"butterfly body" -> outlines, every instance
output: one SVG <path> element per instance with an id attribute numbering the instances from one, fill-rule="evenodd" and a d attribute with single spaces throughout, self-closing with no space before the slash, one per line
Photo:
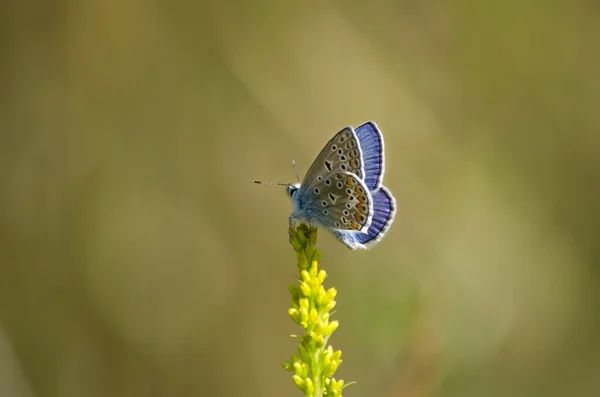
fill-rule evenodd
<path id="1" fill-rule="evenodd" d="M 395 200 L 389 190 L 382 185 L 384 166 L 383 137 L 375 122 L 367 122 L 355 129 L 347 127 L 338 132 L 326 145 L 319 154 L 307 173 L 302 184 L 288 185 L 288 193 L 292 202 L 293 212 L 290 216 L 290 225 L 297 219 L 320 225 L 331 231 L 335 237 L 351 249 L 368 248 L 377 243 L 386 233 L 394 219 L 396 208 Z"/>

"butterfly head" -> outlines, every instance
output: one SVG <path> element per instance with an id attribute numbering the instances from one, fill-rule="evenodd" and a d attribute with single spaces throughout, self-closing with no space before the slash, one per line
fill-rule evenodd
<path id="1" fill-rule="evenodd" d="M 289 184 L 287 187 L 287 193 L 290 198 L 293 198 L 294 196 L 298 191 L 300 187 L 300 183 L 295 183 L 297 184 Z"/>

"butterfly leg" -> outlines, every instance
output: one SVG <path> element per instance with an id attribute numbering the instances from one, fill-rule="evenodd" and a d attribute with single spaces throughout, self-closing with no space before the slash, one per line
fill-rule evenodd
<path id="1" fill-rule="evenodd" d="M 310 234 L 306 236 L 308 244 L 312 244 L 313 243 L 312 238 L 312 234 Z M 313 221 L 312 223 L 310 217 L 307 222 L 310 230 L 312 230 L 313 226 Z"/>
<path id="2" fill-rule="evenodd" d="M 290 215 L 289 218 L 289 229 L 288 227 L 289 238 L 290 242 L 291 242 L 294 229 L 295 229 L 295 222 L 296 216 L 292 215 Z"/>

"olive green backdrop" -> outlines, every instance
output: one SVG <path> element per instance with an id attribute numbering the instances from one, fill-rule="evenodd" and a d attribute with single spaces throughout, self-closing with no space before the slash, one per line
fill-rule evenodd
<path id="1" fill-rule="evenodd" d="M 399 214 L 385 239 L 369 252 L 351 252 L 321 230 L 322 265 L 330 274 L 326 284 L 340 290 L 336 317 L 342 323 L 330 342 L 343 351 L 344 362 L 335 377 L 359 382 L 345 391 L 345 396 L 597 396 L 600 392 L 600 241 L 600 7 L 591 1 L 331 1 L 79 1 L 13 0 L 0 4 L 0 397 L 197 396 L 300 396 L 281 364 L 295 351 L 296 342 L 288 336 L 300 330 L 288 317 L 288 284 L 295 281 L 295 258 L 286 236 L 290 207 L 283 188 L 250 185 L 250 179 L 295 182 L 291 159 L 295 159 L 302 175 L 327 140 L 342 127 L 374 119 L 384 132 L 386 151 L 385 183 L 397 198 Z"/>

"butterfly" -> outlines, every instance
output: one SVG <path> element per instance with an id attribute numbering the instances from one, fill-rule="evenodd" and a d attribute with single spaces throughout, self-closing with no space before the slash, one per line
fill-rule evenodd
<path id="1" fill-rule="evenodd" d="M 392 194 L 382 183 L 384 171 L 384 143 L 381 131 L 374 122 L 369 121 L 356 128 L 346 127 L 333 136 L 321 151 L 309 169 L 302 183 L 290 184 L 269 183 L 287 186 L 287 193 L 292 202 L 293 212 L 289 217 L 290 227 L 297 220 L 319 225 L 332 232 L 335 237 L 350 249 L 368 249 L 381 240 L 390 228 L 396 214 L 396 202 Z M 266 183 L 259 181 L 252 181 L 256 183 Z"/>

